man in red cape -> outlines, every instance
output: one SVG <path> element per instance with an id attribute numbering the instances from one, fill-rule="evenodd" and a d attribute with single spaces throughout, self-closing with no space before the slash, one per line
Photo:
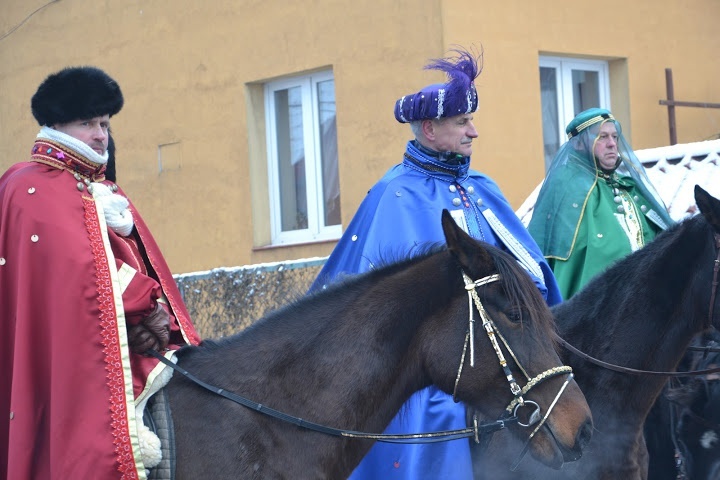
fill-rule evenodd
<path id="1" fill-rule="evenodd" d="M 32 112 L 41 127 L 28 160 L 13 165 L 0 179 L 0 426 L 0 479 L 144 479 L 157 460 L 159 447 L 147 440 L 158 440 L 142 423 L 142 409 L 148 398 L 170 378 L 166 367 L 143 353 L 150 347 L 164 352 L 169 359 L 180 346 L 200 342 L 166 262 L 142 218 L 117 185 L 105 178 L 110 118 L 121 110 L 124 100 L 118 84 L 103 71 L 93 67 L 69 67 L 47 77 L 31 100 Z"/>

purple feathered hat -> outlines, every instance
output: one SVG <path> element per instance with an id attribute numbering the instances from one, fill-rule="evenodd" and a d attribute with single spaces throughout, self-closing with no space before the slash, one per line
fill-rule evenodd
<path id="1" fill-rule="evenodd" d="M 418 120 L 436 119 L 474 112 L 478 105 L 478 98 L 474 82 L 482 69 L 482 64 L 478 65 L 482 57 L 482 52 L 477 56 L 463 48 L 451 49 L 457 56 L 432 60 L 424 69 L 439 70 L 447 74 L 448 82 L 444 84 L 435 84 L 427 86 L 415 94 L 406 95 L 396 101 L 394 112 L 396 120 L 401 123 L 407 123 Z"/>
<path id="2" fill-rule="evenodd" d="M 68 67 L 56 73 L 49 75 L 41 84 L 31 100 L 31 107 L 33 115 L 41 126 L 49 126 L 106 115 L 113 116 L 121 110 L 124 101 L 119 85 L 103 71 L 94 67 L 85 66 L 83 67 Z"/>

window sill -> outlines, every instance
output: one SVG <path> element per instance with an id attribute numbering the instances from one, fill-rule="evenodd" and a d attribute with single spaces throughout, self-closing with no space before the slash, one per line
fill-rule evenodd
<path id="1" fill-rule="evenodd" d="M 326 239 L 314 241 L 310 241 L 294 243 L 275 244 L 263 246 L 256 246 L 252 248 L 252 251 L 255 252 L 271 250 L 283 248 L 300 247 L 314 245 L 320 245 L 333 243 L 337 243 L 339 241 L 339 237 L 335 239 Z"/>

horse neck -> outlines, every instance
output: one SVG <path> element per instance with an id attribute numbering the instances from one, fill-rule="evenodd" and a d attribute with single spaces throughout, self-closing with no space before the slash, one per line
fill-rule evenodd
<path id="1" fill-rule="evenodd" d="M 708 313 L 711 280 L 697 272 L 707 272 L 713 262 L 708 251 L 715 251 L 707 242 L 699 239 L 701 229 L 691 225 L 679 227 L 677 231 L 668 232 L 637 252 L 622 260 L 592 281 L 577 295 L 554 309 L 561 335 L 569 342 L 592 356 L 610 363 L 643 370 L 668 371 L 676 368 L 693 336 L 703 330 Z M 606 410 L 610 416 L 627 414 L 634 424 L 643 419 L 666 381 L 666 377 L 621 374 L 593 366 L 581 361 L 573 354 L 568 354 L 567 361 L 578 369 L 577 378 L 595 414 L 596 410 Z"/>
<path id="2" fill-rule="evenodd" d="M 236 373 L 229 373 L 233 384 L 225 388 L 252 389 L 259 403 L 271 398 L 275 409 L 288 409 L 314 421 L 356 430 L 381 432 L 404 402 L 415 391 L 429 384 L 422 357 L 425 347 L 423 342 L 431 339 L 424 332 L 430 322 L 438 320 L 437 310 L 449 302 L 450 286 L 460 282 L 460 273 L 456 282 L 448 282 L 443 272 L 449 269 L 439 264 L 435 255 L 406 268 L 379 275 L 373 274 L 340 289 L 315 295 L 258 322 L 235 340 L 231 352 L 223 353 L 221 364 L 228 362 L 240 366 Z M 318 409 L 318 397 L 333 397 L 327 408 Z M 459 284 L 456 290 L 462 294 L 462 288 Z M 265 381 L 258 383 L 257 379 L 266 377 Z M 303 412 L 314 411 L 312 417 Z M 291 397 L 285 392 L 295 392 Z"/>
<path id="3" fill-rule="evenodd" d="M 580 293 L 555 310 L 561 334 L 566 333 L 584 342 L 584 346 L 599 353 L 609 349 L 614 353 L 628 355 L 632 358 L 660 363 L 654 365 L 672 368 L 676 366 L 693 336 L 703 330 L 707 319 L 711 281 L 698 273 L 712 268 L 712 245 L 697 237 L 706 235 L 695 225 L 681 227 L 658 238 L 647 246 L 623 259 L 590 282 Z"/>

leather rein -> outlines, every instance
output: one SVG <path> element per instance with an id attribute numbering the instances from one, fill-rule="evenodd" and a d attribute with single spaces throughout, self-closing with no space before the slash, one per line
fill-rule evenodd
<path id="1" fill-rule="evenodd" d="M 598 366 L 617 372 L 630 374 L 656 376 L 679 377 L 694 376 L 703 375 L 720 372 L 720 367 L 683 372 L 650 371 L 621 366 L 600 360 L 578 349 L 560 337 L 558 342 L 567 349 L 578 356 Z M 718 277 L 720 269 L 720 234 L 714 233 L 715 246 L 717 251 L 717 255 L 714 261 L 712 287 L 708 316 L 704 328 L 708 329 L 712 327 L 712 321 L 714 314 L 714 306 L 718 288 Z M 720 351 L 720 349 L 714 349 L 710 347 L 699 347 L 689 346 L 687 350 L 712 351 Z"/>
<path id="2" fill-rule="evenodd" d="M 506 425 L 517 421 L 517 417 L 480 424 L 469 428 L 447 431 L 418 434 L 399 435 L 381 434 L 373 434 L 329 427 L 289 415 L 257 402 L 248 399 L 233 392 L 214 386 L 203 381 L 170 360 L 157 351 L 151 349 L 147 352 L 166 365 L 201 387 L 236 403 L 263 414 L 306 429 L 333 436 L 370 439 L 392 443 L 432 443 L 470 437 L 503 429 Z"/>
<path id="3" fill-rule="evenodd" d="M 470 365 L 474 367 L 474 334 L 473 299 L 480 314 L 487 334 L 493 346 L 510 385 L 514 397 L 501 418 L 495 421 L 479 423 L 475 414 L 472 427 L 462 429 L 414 434 L 376 434 L 329 427 L 289 415 L 235 393 L 204 382 L 160 353 L 151 349 L 148 353 L 186 378 L 203 388 L 243 406 L 280 420 L 306 429 L 334 436 L 375 440 L 390 443 L 432 443 L 473 437 L 476 443 L 480 443 L 480 437 L 503 429 L 514 423 L 526 428 L 540 422 L 528 439 L 528 443 L 547 419 L 551 411 L 573 377 L 571 368 L 566 366 L 550 368 L 532 379 L 521 389 L 512 376 L 494 334 L 498 335 L 523 373 L 527 375 L 507 343 L 485 311 L 474 288 L 499 280 L 501 276 L 494 274 L 472 282 L 463 272 L 470 305 L 469 325 L 455 383 L 455 391 L 460 380 L 468 343 L 470 347 Z M 525 400 L 521 396 L 543 381 L 561 374 L 569 375 L 544 417 L 540 419 L 540 407 L 536 402 Z M 534 405 L 535 409 L 528 417 L 528 421 L 525 425 L 519 421 L 517 414 L 519 407 Z"/>

